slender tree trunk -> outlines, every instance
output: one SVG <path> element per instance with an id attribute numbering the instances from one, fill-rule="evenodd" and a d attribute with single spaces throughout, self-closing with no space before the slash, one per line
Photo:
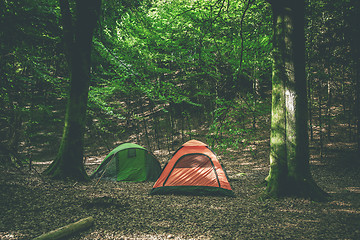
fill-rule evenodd
<path id="1" fill-rule="evenodd" d="M 356 113 L 356 109 L 354 109 L 355 111 L 353 111 L 353 107 L 354 96 L 352 95 L 350 95 L 348 99 L 348 108 L 347 117 L 348 133 L 349 141 L 353 141 L 354 138 L 353 137 L 352 120 L 354 112 Z"/>
<path id="2" fill-rule="evenodd" d="M 357 141 L 358 153 L 360 156 L 360 69 L 359 71 L 360 65 L 360 57 L 358 56 L 356 71 L 355 78 L 356 76 L 356 117 L 357 135 Z M 359 56 L 359 53 L 358 54 Z"/>
<path id="3" fill-rule="evenodd" d="M 357 109 L 356 113 L 357 135 L 357 139 L 358 155 L 360 155 L 360 69 L 359 71 L 360 66 L 359 66 L 360 64 L 358 64 L 356 72 L 356 109 Z M 359 62 L 360 60 L 360 59 L 358 60 Z"/>
<path id="4" fill-rule="evenodd" d="M 308 101 L 309 99 L 308 108 L 309 121 L 310 133 L 310 139 L 312 142 L 313 138 L 313 115 L 312 113 L 313 109 L 312 107 L 313 103 L 312 94 L 311 88 L 312 90 L 312 82 L 311 82 L 308 77 Z"/>
<path id="5" fill-rule="evenodd" d="M 345 88 L 343 80 L 341 83 L 341 88 L 342 100 L 341 98 L 342 102 L 342 106 L 343 116 L 346 117 L 346 99 Z M 343 76 L 345 72 L 343 68 L 342 70 L 342 74 Z"/>
<path id="6" fill-rule="evenodd" d="M 353 7 L 351 21 L 352 36 L 351 37 L 351 45 L 353 56 L 353 63 L 355 90 L 355 105 L 356 127 L 356 138 L 358 149 L 360 155 L 360 49 L 359 45 L 360 39 L 360 29 L 359 25 L 360 17 L 360 1 L 356 0 L 351 0 L 351 4 Z"/>
<path id="7" fill-rule="evenodd" d="M 257 65 L 255 65 L 253 71 L 253 82 L 252 86 L 253 100 L 253 108 L 254 110 L 252 112 L 253 118 L 252 116 L 253 124 L 253 128 L 255 131 L 256 125 L 256 113 L 257 101 L 260 95 L 259 90 L 259 80 L 257 76 L 258 69 Z M 256 59 L 257 57 L 255 52 L 254 57 L 254 61 L 256 64 Z"/>
<path id="8" fill-rule="evenodd" d="M 159 127 L 160 123 L 159 119 L 161 115 L 157 112 L 154 111 L 156 111 L 155 104 L 154 105 L 151 101 L 150 103 L 150 107 L 152 108 L 152 114 L 154 117 L 154 138 L 156 142 L 156 145 L 157 149 L 161 149 L 160 139 L 159 132 Z"/>
<path id="9" fill-rule="evenodd" d="M 324 159 L 323 158 L 324 153 L 323 142 L 323 130 L 322 132 L 323 127 L 322 110 L 322 91 L 321 93 L 322 86 L 322 82 L 320 78 L 319 80 L 318 98 L 318 104 L 319 126 L 319 137 L 320 155 L 320 160 Z"/>
<path id="10" fill-rule="evenodd" d="M 153 150 L 152 145 L 150 142 L 149 133 L 147 125 L 146 118 L 144 115 L 142 118 L 142 120 L 144 128 L 144 135 L 147 147 L 151 152 Z M 145 111 L 143 104 L 146 104 L 143 102 L 139 101 L 138 103 L 140 106 L 141 112 L 144 113 Z"/>
<path id="11" fill-rule="evenodd" d="M 267 195 L 273 197 L 279 197 L 289 195 L 295 195 L 320 200 L 324 199 L 325 194 L 316 184 L 311 177 L 309 165 L 309 147 L 307 119 L 308 114 L 305 67 L 305 50 L 304 27 L 304 1 L 294 0 L 269 0 L 272 6 L 273 14 L 274 33 L 273 46 L 272 105 L 270 149 L 270 171 L 268 176 Z"/>
<path id="12" fill-rule="evenodd" d="M 327 88 L 327 110 L 326 108 L 327 114 L 326 112 L 327 118 L 327 137 L 331 142 L 331 130 L 332 120 L 331 122 L 332 115 L 331 111 L 332 99 L 332 94 L 331 73 L 331 67 L 329 67 L 328 71 L 329 71 L 328 75 Z"/>
<path id="13" fill-rule="evenodd" d="M 56 158 L 44 173 L 55 178 L 71 178 L 79 180 L 86 180 L 88 177 L 84 169 L 83 161 L 84 139 L 88 93 L 90 81 L 90 61 L 93 32 L 95 28 L 97 20 L 99 16 L 101 0 L 76 0 L 76 20 L 73 19 L 68 0 L 59 0 L 63 22 L 64 38 L 66 54 L 70 71 L 70 92 L 66 110 L 65 123 L 63 134 L 58 153 Z M 73 27 L 73 20 L 75 23 Z"/>
<path id="14" fill-rule="evenodd" d="M 329 68 L 327 68 L 328 74 L 327 72 L 326 89 L 326 101 L 324 118 L 324 126 L 326 126 L 326 138 L 329 140 L 331 132 L 330 116 L 331 100 L 331 94 L 330 79 L 331 77 Z M 325 128 L 324 129 L 325 131 Z"/>

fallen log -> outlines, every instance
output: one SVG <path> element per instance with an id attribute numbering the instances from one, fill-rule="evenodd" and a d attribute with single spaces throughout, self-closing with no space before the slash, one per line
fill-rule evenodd
<path id="1" fill-rule="evenodd" d="M 33 239 L 34 240 L 54 240 L 66 237 L 77 232 L 84 230 L 92 226 L 94 222 L 94 218 L 92 217 L 88 217 L 78 221 L 49 232 L 41 235 Z"/>

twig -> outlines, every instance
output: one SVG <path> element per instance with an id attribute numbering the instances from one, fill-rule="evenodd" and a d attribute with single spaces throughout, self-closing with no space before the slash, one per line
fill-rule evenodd
<path id="1" fill-rule="evenodd" d="M 158 237 L 161 239 L 164 239 L 160 236 L 159 235 L 149 224 L 148 226 L 156 235 Z"/>

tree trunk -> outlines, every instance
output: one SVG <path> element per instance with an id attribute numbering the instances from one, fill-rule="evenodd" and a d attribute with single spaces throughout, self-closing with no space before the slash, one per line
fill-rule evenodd
<path id="1" fill-rule="evenodd" d="M 313 117 L 312 110 L 313 112 L 312 104 L 313 106 L 312 93 L 311 95 L 312 91 L 311 90 L 312 86 L 311 81 L 310 82 L 308 78 L 308 95 L 308 99 L 309 101 L 308 104 L 308 113 L 309 119 L 310 135 L 310 139 L 312 142 L 313 138 Z"/>
<path id="2" fill-rule="evenodd" d="M 332 120 L 331 122 L 332 115 L 331 111 L 332 101 L 332 86 L 331 79 L 332 77 L 331 72 L 331 68 L 329 65 L 328 69 L 328 73 L 327 88 L 327 107 L 326 111 L 327 111 L 326 115 L 327 125 L 327 137 L 330 142 L 331 140 L 331 130 Z"/>
<path id="3" fill-rule="evenodd" d="M 86 119 L 86 113 L 90 80 L 90 61 L 93 32 L 95 28 L 97 20 L 99 16 L 101 0 L 76 0 L 76 18 L 74 27 L 72 24 L 73 21 L 68 0 L 59 0 L 60 4 L 64 31 L 64 38 L 66 54 L 70 71 L 70 92 L 66 110 L 64 130 L 58 153 L 56 158 L 44 173 L 54 178 L 66 178 L 68 177 L 79 180 L 86 180 L 88 177 L 84 169 L 83 162 L 84 136 Z"/>
<path id="4" fill-rule="evenodd" d="M 351 47 L 353 55 L 353 65 L 355 89 L 355 105 L 356 125 L 357 131 L 356 138 L 358 149 L 359 154 L 360 152 L 360 49 L 359 45 L 360 37 L 360 28 L 358 24 L 360 20 L 360 2 L 357 0 L 351 0 L 351 5 L 353 6 L 351 14 L 351 19 L 350 23 L 352 32 L 351 37 Z"/>
<path id="5" fill-rule="evenodd" d="M 323 130 L 322 132 L 323 126 L 322 109 L 322 103 L 323 105 L 322 96 L 322 91 L 321 93 L 322 85 L 322 80 L 320 79 L 319 78 L 318 96 L 318 114 L 319 118 L 318 122 L 319 130 L 319 145 L 320 157 L 320 161 L 324 160 L 323 159 L 324 151 Z"/>
<path id="6" fill-rule="evenodd" d="M 304 17 L 304 1 L 294 0 L 289 1 L 281 0 L 271 0 L 273 15 L 274 32 L 273 47 L 272 106 L 270 150 L 270 171 L 268 176 L 267 195 L 271 197 L 278 197 L 292 195 L 307 197 L 318 200 L 324 199 L 325 193 L 316 185 L 311 176 L 309 165 L 309 150 L 307 118 L 308 111 L 307 100 L 305 65 Z"/>

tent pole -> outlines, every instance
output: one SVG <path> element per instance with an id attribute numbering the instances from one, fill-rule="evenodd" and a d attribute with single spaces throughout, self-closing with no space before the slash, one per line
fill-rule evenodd
<path id="1" fill-rule="evenodd" d="M 102 178 L 105 172 L 109 165 L 112 161 L 114 158 L 116 154 L 114 154 L 111 159 L 108 163 L 103 171 L 103 172 L 98 180 L 95 185 L 94 187 L 95 189 L 97 185 Z"/>

